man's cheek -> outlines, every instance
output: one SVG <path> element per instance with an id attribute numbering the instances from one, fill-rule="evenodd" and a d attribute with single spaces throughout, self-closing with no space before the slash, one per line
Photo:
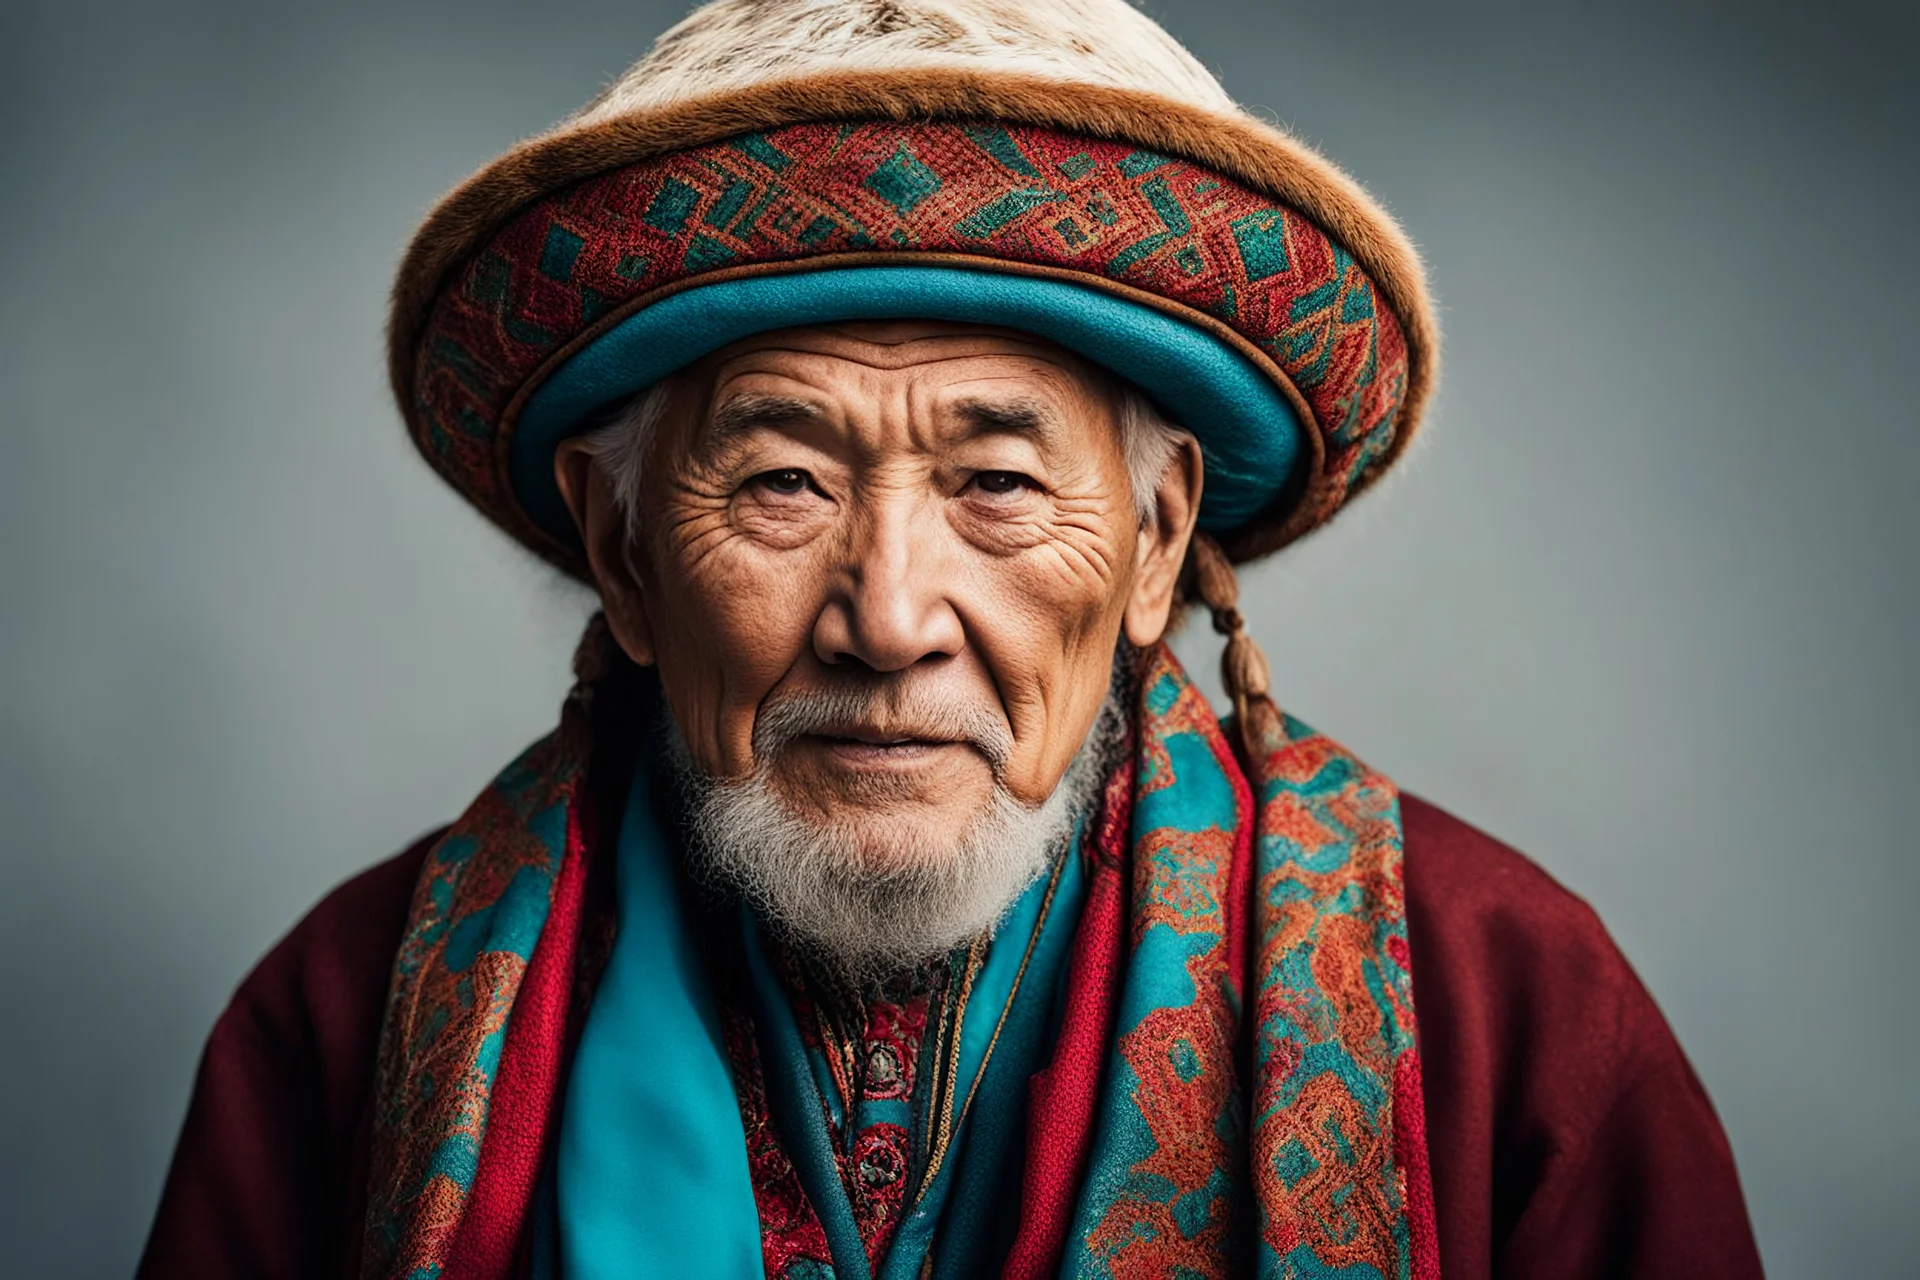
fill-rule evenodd
<path id="1" fill-rule="evenodd" d="M 684 641 L 697 652 L 699 664 L 712 670 L 725 688 L 728 703 L 753 705 L 793 667 L 810 643 L 813 620 L 820 610 L 812 576 L 796 565 L 783 572 L 768 571 L 768 566 L 734 563 L 728 571 L 701 575 L 681 594 Z"/>
<path id="2" fill-rule="evenodd" d="M 979 632 L 991 664 L 1004 670 L 1003 679 L 1038 696 L 1048 694 L 1079 665 L 1093 660 L 1105 672 L 1104 658 L 1094 652 L 1111 633 L 1117 634 L 1117 620 L 1124 601 L 1121 584 L 1100 574 L 1064 571 L 1050 551 L 1011 565 L 1003 563 L 973 579 L 975 603 L 966 613 L 982 620 Z"/>
<path id="3" fill-rule="evenodd" d="M 818 556 L 801 552 L 774 550 L 730 528 L 716 528 L 671 549 L 666 557 L 671 598 L 702 620 L 702 625 L 721 628 L 722 636 L 767 630 L 803 617 L 819 576 Z"/>
<path id="4" fill-rule="evenodd" d="M 983 621 L 972 633 L 997 687 L 1015 737 L 1015 762 L 1007 780 L 1024 803 L 1039 803 L 1057 784 L 1095 719 L 1111 680 L 1112 656 L 1119 631 L 1121 609 L 1114 583 L 1093 583 L 1041 570 L 999 577 L 993 592 L 978 596 L 968 614 Z"/>

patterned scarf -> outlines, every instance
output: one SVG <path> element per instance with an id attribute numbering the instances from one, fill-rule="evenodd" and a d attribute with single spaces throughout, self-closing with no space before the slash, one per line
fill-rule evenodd
<path id="1" fill-rule="evenodd" d="M 1147 655 L 1136 713 L 1134 767 L 1115 782 L 1090 841 L 1085 903 L 1073 935 L 1056 1040 L 1027 1084 L 1024 1168 L 1005 1276 L 1201 1275 L 1437 1277 L 1438 1265 L 1409 968 L 1397 789 L 1331 741 L 1254 697 L 1239 728 L 1245 760 L 1164 645 Z M 601 949 L 591 943 L 589 864 L 599 842 L 585 780 L 596 739 L 591 713 L 609 646 L 600 627 L 589 632 L 560 728 L 513 763 L 442 838 L 424 862 L 394 973 L 379 1059 L 363 1277 L 378 1280 L 514 1276 L 525 1265 L 530 1214 L 557 1127 L 561 1087 Z M 743 1122 L 755 1133 L 755 1086 L 742 1070 Z M 756 1168 L 764 1232 L 769 1188 Z"/>

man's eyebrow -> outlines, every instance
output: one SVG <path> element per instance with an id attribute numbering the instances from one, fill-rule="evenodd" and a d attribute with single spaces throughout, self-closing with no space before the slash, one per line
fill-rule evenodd
<path id="1" fill-rule="evenodd" d="M 1042 401 L 1029 399 L 1005 400 L 991 400 L 969 397 L 954 403 L 954 412 L 971 426 L 976 433 L 1005 433 L 1033 437 L 1043 444 L 1058 437 L 1064 426 L 1055 408 Z"/>
<path id="2" fill-rule="evenodd" d="M 754 428 L 775 427 L 820 419 L 826 415 L 818 405 L 793 397 L 750 393 L 730 397 L 712 411 L 704 432 L 709 444 L 718 444 Z"/>

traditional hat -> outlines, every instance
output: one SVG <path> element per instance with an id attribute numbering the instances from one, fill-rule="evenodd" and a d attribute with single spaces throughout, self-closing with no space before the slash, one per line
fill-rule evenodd
<path id="1" fill-rule="evenodd" d="M 551 475 L 554 446 L 611 404 L 734 340 L 791 325 L 889 316 L 986 322 L 1038 333 L 1129 379 L 1200 440 L 1207 473 L 1200 525 L 1236 561 L 1265 554 L 1319 525 L 1387 469 L 1412 437 L 1435 377 L 1438 334 L 1416 253 L 1394 222 L 1347 176 L 1302 143 L 1240 109 L 1188 51 L 1124 0 L 718 0 L 688 16 L 582 111 L 490 163 L 437 204 L 399 267 L 389 333 L 391 378 L 413 440 L 436 470 L 494 522 L 569 573 L 584 573 L 576 537 Z"/>

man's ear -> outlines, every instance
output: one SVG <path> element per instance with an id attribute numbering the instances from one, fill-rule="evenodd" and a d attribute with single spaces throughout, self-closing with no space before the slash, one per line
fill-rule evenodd
<path id="1" fill-rule="evenodd" d="M 1124 615 L 1125 635 L 1134 646 L 1145 647 L 1158 642 L 1166 631 L 1176 585 L 1197 520 L 1203 486 L 1203 458 L 1195 437 L 1182 432 L 1174 456 L 1169 460 L 1155 492 L 1154 509 L 1139 531 L 1134 579 Z"/>
<path id="2" fill-rule="evenodd" d="M 638 665 L 651 665 L 654 660 L 654 640 L 645 609 L 646 595 L 635 561 L 636 549 L 627 513 L 621 508 L 608 475 L 594 457 L 584 438 L 572 437 L 559 444 L 554 461 L 555 480 L 579 533 L 611 632 L 627 656 Z"/>

